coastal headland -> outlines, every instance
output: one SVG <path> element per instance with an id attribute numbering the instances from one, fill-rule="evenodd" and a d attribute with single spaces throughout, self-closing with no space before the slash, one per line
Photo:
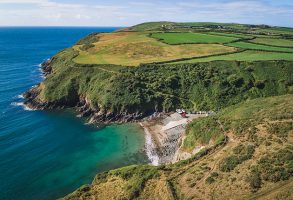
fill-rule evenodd
<path id="1" fill-rule="evenodd" d="M 92 184 L 83 186 L 64 199 L 273 199 L 277 198 L 281 199 L 292 198 L 292 169 L 293 77 L 293 32 L 291 28 L 236 24 L 152 22 L 142 24 L 110 33 L 92 34 L 80 40 L 72 47 L 63 50 L 42 64 L 45 77 L 44 81 L 24 94 L 27 106 L 34 109 L 51 109 L 74 108 L 91 123 L 101 124 L 139 122 L 146 132 L 146 152 L 153 165 L 134 165 L 97 174 Z M 239 195 L 231 197 L 231 191 Z"/>

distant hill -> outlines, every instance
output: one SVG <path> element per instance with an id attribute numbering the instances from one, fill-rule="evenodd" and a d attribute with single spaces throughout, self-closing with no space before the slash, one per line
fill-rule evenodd
<path id="1" fill-rule="evenodd" d="M 181 29 L 190 30 L 212 30 L 231 31 L 248 32 L 252 31 L 255 32 L 259 31 L 259 32 L 264 34 L 268 33 L 285 34 L 293 34 L 293 29 L 291 28 L 283 27 L 271 26 L 262 24 L 260 25 L 247 24 L 227 23 L 202 22 L 187 22 L 183 23 L 173 22 L 167 22 L 161 21 L 163 22 L 148 22 L 136 25 L 129 28 L 128 29 L 128 30 L 137 31 L 143 31 L 176 30 L 183 30 Z"/>

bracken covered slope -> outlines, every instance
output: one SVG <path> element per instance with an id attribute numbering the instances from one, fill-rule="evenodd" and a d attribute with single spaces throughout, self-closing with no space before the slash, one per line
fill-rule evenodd
<path id="1" fill-rule="evenodd" d="M 213 142 L 212 146 L 204 149 L 190 159 L 171 165 L 157 167 L 145 165 L 131 166 L 98 174 L 92 184 L 84 186 L 63 199 L 291 199 L 293 195 L 292 189 L 293 185 L 293 145 L 293 106 L 292 95 L 285 95 L 276 97 L 261 98 L 244 102 L 225 109 L 212 118 L 200 119 L 194 121 L 190 126 L 187 133 L 188 141 L 201 144 L 208 143 L 212 140 L 214 135 L 223 134 L 223 138 Z M 188 143 L 183 148 L 188 148 L 196 145 Z"/>

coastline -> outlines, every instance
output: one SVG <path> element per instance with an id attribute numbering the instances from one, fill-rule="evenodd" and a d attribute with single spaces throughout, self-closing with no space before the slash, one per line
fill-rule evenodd
<path id="1" fill-rule="evenodd" d="M 139 125 L 143 128 L 145 137 L 145 150 L 146 154 L 152 165 L 157 166 L 159 165 L 159 155 L 158 157 L 156 146 L 153 140 L 153 138 L 151 134 L 147 128 L 140 122 Z"/>
<path id="2" fill-rule="evenodd" d="M 185 136 L 186 125 L 195 118 L 204 117 L 208 116 L 207 112 L 192 114 L 188 114 L 188 116 L 184 117 L 175 112 L 163 113 L 165 112 L 154 113 L 151 115 L 147 115 L 143 113 L 110 113 L 105 110 L 97 109 L 93 109 L 90 101 L 85 97 L 80 96 L 78 103 L 73 104 L 69 104 L 66 102 L 44 102 L 38 97 L 42 89 L 42 83 L 41 83 L 34 86 L 28 91 L 21 95 L 25 100 L 22 102 L 17 104 L 27 110 L 40 110 L 53 109 L 74 108 L 79 113 L 76 117 L 86 117 L 89 119 L 87 124 L 102 124 L 106 125 L 118 123 L 117 124 L 132 122 L 138 123 L 144 129 L 145 147 L 145 152 L 152 165 L 157 166 L 161 164 L 167 164 L 174 163 L 180 160 L 189 158 L 203 148 L 202 146 L 196 147 L 195 150 L 190 153 L 181 150 Z M 52 65 L 56 57 L 52 57 L 39 64 L 40 70 L 45 80 L 53 71 Z"/>
<path id="3" fill-rule="evenodd" d="M 169 113 L 158 113 L 151 116 L 143 120 L 138 124 L 144 129 L 145 137 L 145 147 L 146 153 L 152 165 L 157 166 L 163 164 L 169 164 L 174 163 L 180 160 L 188 159 L 193 155 L 197 153 L 207 146 L 196 146 L 192 152 L 187 152 L 182 150 L 183 142 L 185 138 L 186 125 L 194 119 L 203 117 L 207 117 L 210 115 L 206 113 L 196 114 L 187 114 L 186 118 L 184 118 L 179 114 L 175 112 L 171 112 Z"/>

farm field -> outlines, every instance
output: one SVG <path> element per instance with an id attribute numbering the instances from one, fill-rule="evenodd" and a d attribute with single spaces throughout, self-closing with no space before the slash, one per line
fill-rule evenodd
<path id="1" fill-rule="evenodd" d="M 230 37 L 238 38 L 251 39 L 255 36 L 253 35 L 248 35 L 237 33 L 231 33 L 215 32 L 209 32 L 206 34 L 216 35 Z"/>
<path id="2" fill-rule="evenodd" d="M 293 40 L 280 39 L 272 38 L 256 38 L 252 40 L 249 40 L 254 43 L 258 43 L 268 45 L 278 46 L 287 47 L 293 47 Z"/>
<path id="3" fill-rule="evenodd" d="M 81 45 L 76 45 L 72 47 L 80 53 L 73 61 L 80 64 L 111 64 L 131 66 L 136 66 L 142 63 L 158 62 L 178 59 L 181 58 L 189 58 L 224 53 L 237 51 L 234 47 L 229 47 L 219 44 L 192 44 L 170 45 L 160 42 L 153 38 L 148 37 L 146 33 L 122 32 L 117 33 L 105 34 L 99 34 L 97 40 L 92 47 L 86 50 L 82 50 Z"/>
<path id="4" fill-rule="evenodd" d="M 293 35 L 293 31 L 292 28 L 280 27 L 274 27 L 276 28 L 261 29 L 260 29 L 257 31 L 264 32 L 268 32 L 276 34 L 282 34 Z"/>
<path id="5" fill-rule="evenodd" d="M 173 63 L 189 63 L 202 62 L 206 62 L 218 60 L 228 60 L 247 61 L 267 60 L 288 60 L 293 61 L 293 53 L 286 53 L 270 52 L 258 51 L 249 50 L 242 52 L 238 53 L 234 53 L 226 55 L 218 56 L 214 56 L 202 58 L 199 58 L 188 60 L 176 62 Z"/>
<path id="6" fill-rule="evenodd" d="M 150 36 L 152 37 L 161 40 L 166 43 L 171 44 L 175 44 L 194 43 L 200 43 L 205 44 L 216 43 L 221 44 L 230 42 L 238 40 L 240 38 L 234 37 L 230 37 L 218 35 L 213 35 L 198 33 L 192 33 L 187 32 L 183 33 L 154 33 Z"/>
<path id="7" fill-rule="evenodd" d="M 258 44 L 249 43 L 245 42 L 234 42 L 236 43 L 225 44 L 232 47 L 242 48 L 243 49 L 260 50 L 267 51 L 284 52 L 293 52 L 293 48 L 277 47 L 270 46 Z"/>
<path id="8" fill-rule="evenodd" d="M 177 27 L 178 25 L 171 23 L 164 24 L 165 30 L 173 26 L 176 27 L 177 32 L 170 31 L 151 31 L 154 29 L 161 29 L 163 22 L 154 23 L 139 25 L 131 29 L 126 29 L 118 32 L 110 33 L 102 33 L 97 35 L 93 35 L 76 44 L 73 48 L 79 54 L 72 60 L 78 64 L 90 64 L 130 66 L 137 66 L 144 63 L 169 62 L 172 63 L 188 63 L 209 61 L 216 60 L 233 60 L 246 61 L 269 60 L 293 60 L 293 41 L 288 39 L 282 39 L 282 35 L 277 36 L 253 34 L 238 32 L 218 32 L 214 30 L 207 32 L 178 32 L 182 28 L 187 27 Z M 183 24 L 186 25 L 195 26 L 200 28 L 201 25 L 210 26 L 209 23 Z M 234 26 L 242 30 L 246 26 Z M 229 23 L 229 27 L 234 25 Z M 180 59 L 183 61 L 174 61 Z"/>

